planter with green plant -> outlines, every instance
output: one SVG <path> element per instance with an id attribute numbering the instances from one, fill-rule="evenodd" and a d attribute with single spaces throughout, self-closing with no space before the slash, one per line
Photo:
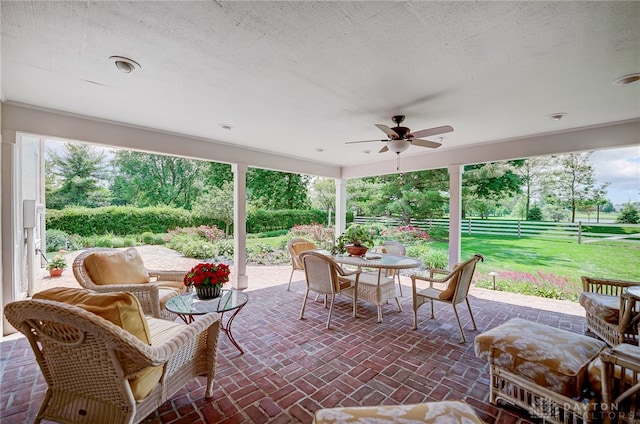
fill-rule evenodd
<path id="1" fill-rule="evenodd" d="M 63 250 L 60 250 L 59 253 L 54 256 L 48 263 L 46 267 L 49 271 L 51 277 L 61 276 L 63 271 L 67 266 L 67 262 L 63 255 L 67 252 Z"/>
<path id="2" fill-rule="evenodd" d="M 364 226 L 360 224 L 352 224 L 339 238 L 342 244 L 348 253 L 353 256 L 361 256 L 365 254 L 369 247 L 373 245 L 374 242 L 372 233 Z"/>

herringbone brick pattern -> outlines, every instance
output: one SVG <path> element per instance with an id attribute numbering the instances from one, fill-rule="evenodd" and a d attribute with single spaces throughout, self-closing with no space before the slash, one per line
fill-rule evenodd
<path id="1" fill-rule="evenodd" d="M 377 324 L 374 305 L 360 302 L 358 319 L 351 318 L 350 300 L 338 297 L 330 331 L 325 328 L 327 312 L 321 301 L 308 300 L 304 321 L 298 319 L 305 286 L 302 273 L 295 274 L 291 292 L 286 290 L 290 267 L 250 267 L 250 301 L 233 322 L 234 337 L 246 352 L 243 356 L 221 333 L 217 360 L 216 391 L 213 399 L 204 400 L 203 378 L 196 379 L 144 421 L 148 423 L 310 423 L 314 411 L 322 407 L 389 404 L 458 399 L 469 403 L 486 423 L 534 423 L 524 411 L 506 407 L 496 407 L 488 403 L 488 365 L 474 356 L 472 341 L 476 335 L 513 317 L 519 317 L 582 333 L 584 318 L 580 307 L 570 302 L 558 302 L 473 288 L 470 299 L 478 327 L 477 331 L 472 330 L 466 309 L 461 306 L 460 311 L 468 341 L 461 345 L 454 315 L 449 304 L 436 304 L 436 320 L 428 320 L 428 305 L 421 310 L 419 329 L 413 332 L 409 279 L 405 279 L 401 303 L 405 312 L 398 312 L 392 303 L 383 306 L 384 322 Z M 2 423 L 21 423 L 33 420 L 44 396 L 46 386 L 25 338 L 11 337 L 0 343 L 2 387 L 0 402 Z M 154 260 L 143 253 L 146 265 Z M 59 285 L 44 280 L 42 286 Z"/>

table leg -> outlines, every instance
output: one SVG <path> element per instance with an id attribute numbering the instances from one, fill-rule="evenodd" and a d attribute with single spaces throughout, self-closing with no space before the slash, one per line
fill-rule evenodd
<path id="1" fill-rule="evenodd" d="M 246 304 L 234 310 L 232 314 L 228 320 L 226 326 L 223 321 L 224 312 L 220 314 L 221 330 L 225 333 L 227 337 L 231 342 L 240 352 L 242 355 L 244 352 L 243 350 L 236 341 L 231 331 L 231 326 L 233 321 L 236 316 L 240 311 Z"/>
<path id="2" fill-rule="evenodd" d="M 193 323 L 195 318 L 194 317 L 193 315 L 189 314 L 185 315 L 176 313 L 183 321 L 184 322 L 187 324 Z"/>

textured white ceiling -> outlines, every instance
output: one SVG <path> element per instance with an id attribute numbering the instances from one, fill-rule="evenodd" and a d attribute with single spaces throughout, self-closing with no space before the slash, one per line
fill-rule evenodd
<path id="1" fill-rule="evenodd" d="M 622 88 L 611 83 L 624 74 L 640 72 L 640 2 L 209 2 L 184 1 L 152 2 L 36 2 L 1 1 L 1 87 L 4 100 L 168 131 L 334 165 L 345 166 L 381 160 L 380 143 L 345 145 L 347 141 L 385 138 L 374 123 L 391 125 L 391 115 L 407 114 L 405 125 L 415 130 L 449 124 L 456 130 L 443 138 L 444 149 L 640 118 L 640 83 Z M 112 55 L 128 56 L 141 64 L 142 70 L 129 74 L 120 73 L 108 59 Z M 561 121 L 550 121 L 545 116 L 559 111 L 569 114 Z M 413 146 L 404 155 L 429 154 L 430 150 Z M 232 131 L 223 131 L 218 124 L 231 125 Z"/>

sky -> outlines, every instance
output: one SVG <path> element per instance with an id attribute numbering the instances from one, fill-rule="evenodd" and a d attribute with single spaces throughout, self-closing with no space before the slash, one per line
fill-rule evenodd
<path id="1" fill-rule="evenodd" d="M 593 165 L 596 171 L 597 186 L 603 183 L 607 182 L 611 183 L 607 190 L 607 197 L 614 205 L 631 202 L 640 202 L 640 145 L 627 148 L 595 151 L 590 158 Z"/>
<path id="2" fill-rule="evenodd" d="M 591 164 L 594 166 L 596 173 L 596 187 L 606 182 L 611 183 L 607 188 L 607 198 L 615 205 L 631 202 L 640 202 L 640 145 L 626 148 L 594 151 L 590 159 Z M 51 140 L 47 140 L 47 146 L 57 151 L 62 147 L 63 142 Z"/>

